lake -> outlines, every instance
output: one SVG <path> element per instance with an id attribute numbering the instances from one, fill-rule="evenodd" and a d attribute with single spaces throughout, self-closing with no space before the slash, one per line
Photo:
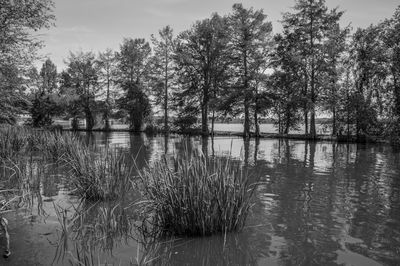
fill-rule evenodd
<path id="1" fill-rule="evenodd" d="M 214 123 L 214 131 L 225 132 L 229 132 L 242 133 L 244 129 L 243 124 L 239 123 Z M 260 133 L 278 133 L 277 127 L 273 124 L 269 123 L 260 124 Z M 330 134 L 329 127 L 321 124 L 316 124 L 316 128 L 317 134 Z M 128 130 L 129 126 L 126 124 L 119 123 L 118 121 L 113 121 L 111 127 L 112 129 L 119 130 Z M 54 124 L 59 125 L 66 129 L 70 129 L 71 125 L 70 121 L 62 120 L 56 120 Z M 293 129 L 289 131 L 289 134 L 304 134 L 304 125 L 299 125 L 297 129 Z M 85 124 L 83 120 L 79 128 L 85 128 Z M 211 123 L 208 128 L 211 130 Z"/>
<path id="2" fill-rule="evenodd" d="M 135 229 L 136 219 L 131 203 L 138 200 L 138 190 L 127 194 L 121 202 L 109 202 L 93 204 L 81 203 L 77 197 L 73 196 L 65 185 L 66 171 L 62 166 L 55 166 L 48 162 L 39 162 L 44 170 L 36 173 L 38 177 L 33 185 L 38 189 L 28 195 L 29 203 L 16 212 L 6 213 L 10 228 L 12 256 L 6 260 L 1 258 L 0 265 L 63 265 L 77 262 L 82 254 L 76 249 L 84 247 L 92 259 L 117 265 L 317 265 L 400 265 L 400 152 L 387 145 L 341 144 L 331 142 L 319 142 L 267 139 L 245 141 L 241 138 L 229 137 L 202 138 L 173 135 L 169 137 L 161 136 L 132 135 L 122 132 L 107 133 L 81 133 L 81 137 L 89 144 L 99 147 L 109 146 L 126 151 L 136 158 L 136 165 L 140 168 L 157 160 L 164 154 L 180 154 L 186 148 L 199 149 L 209 156 L 230 156 L 241 161 L 248 170 L 254 182 L 262 182 L 254 194 L 252 211 L 242 232 L 201 238 L 164 239 L 157 241 L 141 242 Z M 74 225 L 67 228 L 70 238 L 63 238 L 58 211 L 63 210 L 69 218 L 81 209 L 88 210 L 74 221 Z"/>

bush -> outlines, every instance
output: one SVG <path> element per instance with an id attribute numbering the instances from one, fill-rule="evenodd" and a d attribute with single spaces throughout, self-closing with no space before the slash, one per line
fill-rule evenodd
<path id="1" fill-rule="evenodd" d="M 190 236 L 203 236 L 241 230 L 243 227 L 251 205 L 250 200 L 256 185 L 251 185 L 247 175 L 240 163 L 233 163 L 231 159 L 223 158 L 208 159 L 201 152 L 196 151 L 192 153 L 185 152 L 183 157 L 166 157 L 150 166 L 139 172 L 140 188 L 143 192 L 144 199 L 141 204 L 141 212 L 144 216 L 144 224 L 151 225 L 152 232 L 158 235 L 168 234 Z"/>
<path id="2" fill-rule="evenodd" d="M 191 129 L 193 129 L 194 126 L 197 122 L 197 116 L 187 115 L 185 116 L 177 117 L 174 121 L 173 123 L 176 128 L 180 131 L 185 131 Z"/>

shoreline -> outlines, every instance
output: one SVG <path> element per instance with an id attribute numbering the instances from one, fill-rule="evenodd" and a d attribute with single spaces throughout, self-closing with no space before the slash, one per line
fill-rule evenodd
<path id="1" fill-rule="evenodd" d="M 296 140 L 319 141 L 329 141 L 341 143 L 366 143 L 387 144 L 396 146 L 400 144 L 392 143 L 390 140 L 375 136 L 365 136 L 360 141 L 356 136 L 352 135 L 348 137 L 346 136 L 341 136 L 321 135 L 323 134 L 318 135 L 314 138 L 308 135 L 302 134 L 289 134 L 267 133 L 260 133 L 258 138 L 262 139 L 283 139 Z M 212 134 L 204 135 L 199 131 L 195 130 L 181 131 L 172 130 L 167 133 L 163 131 L 135 131 L 127 129 L 112 129 L 108 130 L 102 129 L 91 129 L 93 130 L 81 129 L 73 130 L 70 128 L 63 128 L 62 131 L 89 132 L 103 132 L 105 133 L 122 132 L 137 134 L 142 133 L 157 135 L 155 134 L 175 134 L 180 135 L 199 136 L 203 136 L 212 137 Z M 213 136 L 222 136 L 243 137 L 243 134 L 241 132 L 231 131 L 215 131 Z M 253 132 L 249 138 L 253 139 L 258 137 L 256 136 Z"/>

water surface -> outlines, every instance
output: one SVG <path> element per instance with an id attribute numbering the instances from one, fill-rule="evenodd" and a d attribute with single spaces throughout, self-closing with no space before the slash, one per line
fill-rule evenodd
<path id="1" fill-rule="evenodd" d="M 76 249 L 83 246 L 94 248 L 93 254 L 95 258 L 118 265 L 140 264 L 163 265 L 400 265 L 400 153 L 389 146 L 333 143 L 268 139 L 245 141 L 241 138 L 217 137 L 213 139 L 200 137 L 132 135 L 117 133 L 102 133 L 82 134 L 82 138 L 91 145 L 102 147 L 109 146 L 127 151 L 134 157 L 139 168 L 158 159 L 164 154 L 180 154 L 187 147 L 202 150 L 207 156 L 231 156 L 242 161 L 254 180 L 263 182 L 256 191 L 252 211 L 242 232 L 204 238 L 179 239 L 145 243 L 137 241 L 134 227 L 136 220 L 133 210 L 125 206 L 138 199 L 138 191 L 134 191 L 125 197 L 123 202 L 115 202 L 81 205 L 79 199 L 70 194 L 63 181 L 67 174 L 61 168 L 53 167 L 38 175 L 37 183 L 38 193 L 33 193 L 31 204 L 15 213 L 9 213 L 12 256 L 7 260 L 1 259 L 0 265 L 64 265 L 77 259 Z M 70 216 L 75 212 L 75 208 L 90 209 L 80 221 L 83 232 L 74 232 L 74 238 L 63 241 L 60 224 L 54 207 L 67 209 Z M 98 225 L 103 218 L 110 223 Z M 114 217 L 107 220 L 106 215 Z"/>

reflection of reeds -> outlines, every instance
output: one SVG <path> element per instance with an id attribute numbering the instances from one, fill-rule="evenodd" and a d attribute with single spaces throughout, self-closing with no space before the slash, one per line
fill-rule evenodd
<path id="1" fill-rule="evenodd" d="M 0 167 L 1 171 L 0 178 L 1 176 L 0 187 L 0 197 L 2 201 L 0 209 L 0 213 L 25 206 L 32 207 L 33 203 L 33 196 L 40 196 L 39 187 L 39 182 L 41 170 L 36 162 L 26 158 L 22 159 L 9 158 L 7 159 L 2 159 Z M 40 208 L 39 203 L 37 208 Z"/>
<path id="2" fill-rule="evenodd" d="M 54 262 L 64 261 L 67 255 L 72 265 L 97 265 L 100 260 L 99 254 L 104 254 L 105 250 L 108 254 L 112 254 L 113 248 L 119 243 L 134 238 L 133 232 L 134 214 L 127 211 L 130 210 L 124 207 L 121 202 L 109 202 L 100 202 L 88 205 L 83 202 L 80 206 L 71 208 L 71 210 L 62 209 L 55 206 L 56 212 L 61 228 L 61 233 Z M 74 245 L 68 245 L 72 241 Z M 69 217 L 68 213 L 73 213 Z"/>
<path id="3" fill-rule="evenodd" d="M 195 151 L 191 153 L 187 152 L 181 157 L 164 158 L 139 173 L 141 187 L 143 191 L 145 199 L 141 202 L 142 210 L 146 222 L 151 225 L 150 231 L 163 234 L 168 233 L 175 235 L 201 236 L 240 230 L 243 226 L 250 208 L 250 199 L 256 186 L 250 184 L 247 174 L 239 164 L 229 159 L 216 158 L 210 159 L 199 152 Z"/>

